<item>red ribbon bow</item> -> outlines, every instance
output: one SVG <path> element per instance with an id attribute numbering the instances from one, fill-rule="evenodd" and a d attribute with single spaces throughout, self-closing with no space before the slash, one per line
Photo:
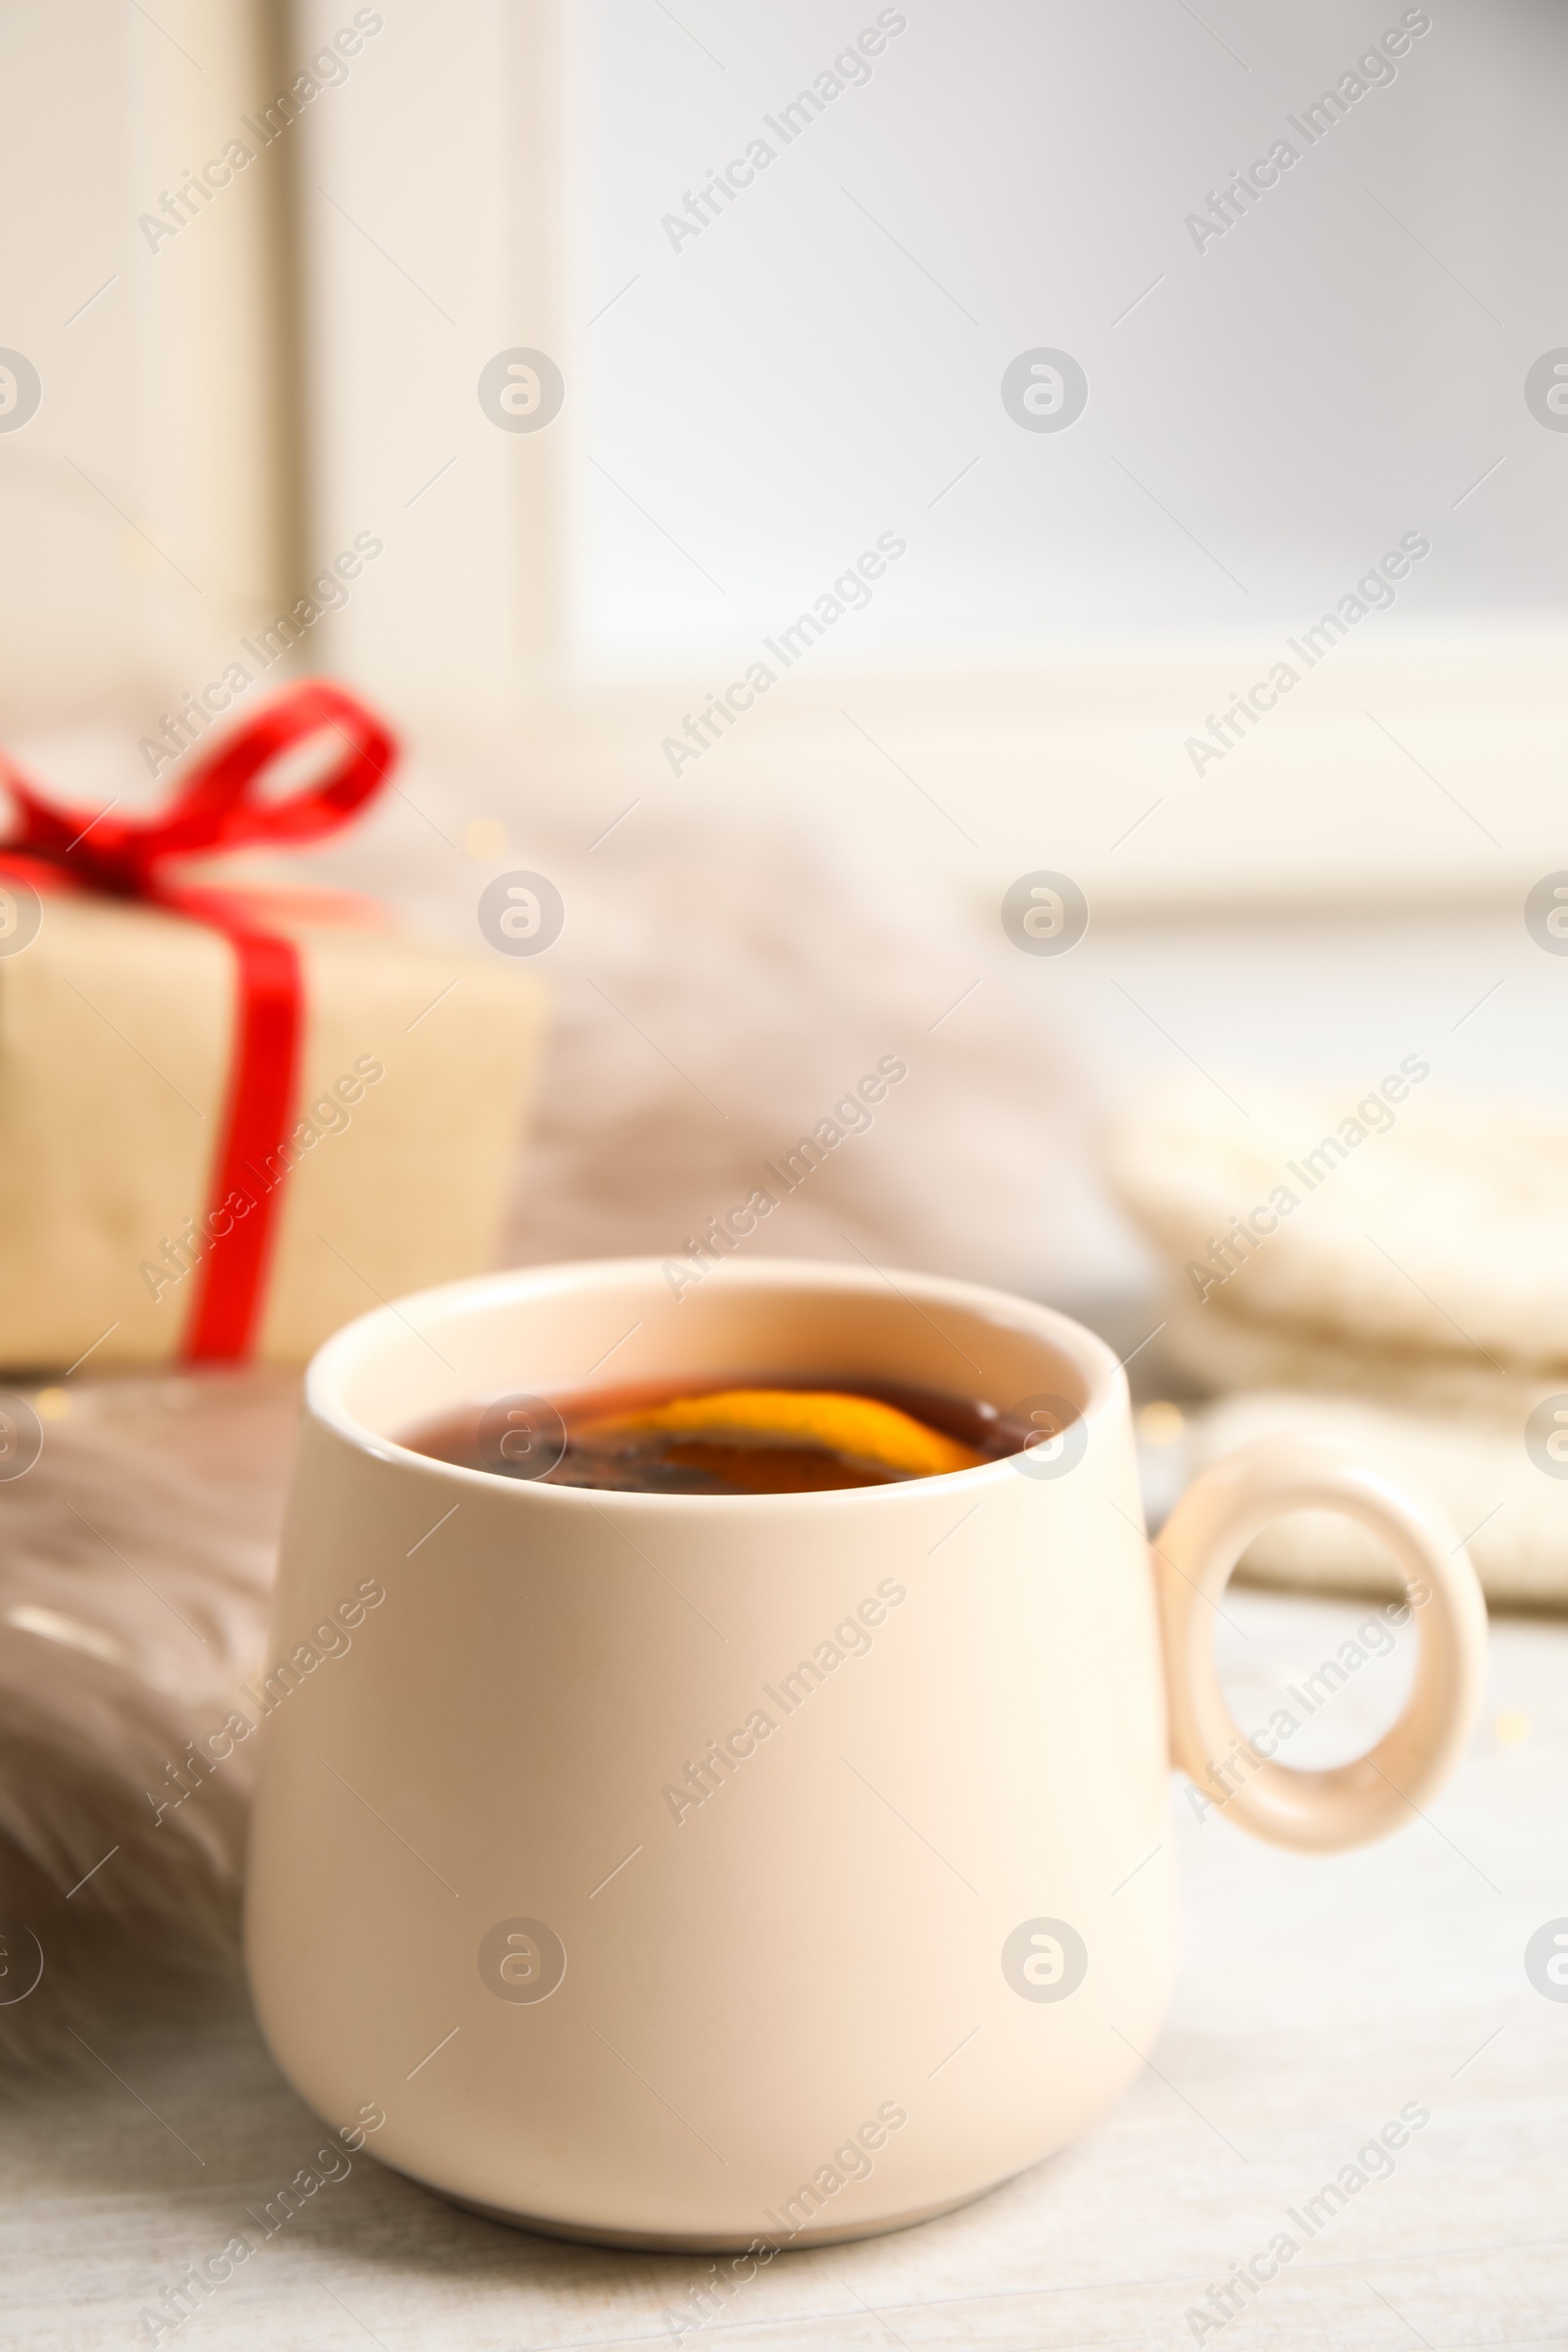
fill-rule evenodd
<path id="1" fill-rule="evenodd" d="M 334 833 L 384 786 L 399 751 L 392 734 L 355 698 L 320 680 L 295 686 L 196 760 L 172 804 L 151 817 L 115 817 L 110 810 L 71 809 L 45 799 L 0 755 L 0 775 L 20 814 L 17 828 L 0 843 L 0 869 L 44 891 L 72 887 L 147 904 L 206 924 L 226 936 L 237 958 L 237 1009 L 227 1096 L 204 1226 L 209 1237 L 181 1352 L 188 1362 L 246 1357 L 254 1342 L 275 1232 L 280 1178 L 262 1169 L 278 1156 L 292 1118 L 305 1006 L 298 947 L 257 917 L 266 898 L 175 883 L 164 871 L 172 861 L 263 844 L 300 846 Z M 277 756 L 328 728 L 342 740 L 342 751 L 318 781 L 282 799 L 263 800 L 260 785 Z"/>

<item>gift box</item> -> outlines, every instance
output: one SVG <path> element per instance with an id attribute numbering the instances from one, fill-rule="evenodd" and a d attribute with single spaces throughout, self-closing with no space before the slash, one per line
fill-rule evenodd
<path id="1" fill-rule="evenodd" d="M 335 831 L 383 787 L 397 755 L 389 732 L 350 695 L 317 681 L 296 688 L 197 762 L 167 808 L 151 819 L 61 808 L 4 769 L 19 820 L 0 852 L 0 1366 L 32 1368 L 163 1362 L 301 1362 L 333 1329 L 381 1301 L 492 1265 L 542 1020 L 543 987 L 493 956 L 471 956 L 399 933 L 371 904 L 333 894 L 214 888 L 213 858 L 250 845 L 302 846 Z M 330 745 L 329 769 L 304 790 L 268 797 L 277 760 L 310 739 Z"/>

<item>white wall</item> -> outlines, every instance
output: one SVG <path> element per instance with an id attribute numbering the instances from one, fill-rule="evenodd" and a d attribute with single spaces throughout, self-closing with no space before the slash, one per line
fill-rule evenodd
<path id="1" fill-rule="evenodd" d="M 1431 11 L 1338 0 L 1306 10 L 1118 0 L 1089 9 L 1017 0 L 883 10 L 906 28 L 789 145 L 765 122 L 879 15 L 819 0 L 766 12 L 703 0 L 671 17 L 637 0 L 597 0 L 575 11 L 573 193 L 579 317 L 636 278 L 598 324 L 574 332 L 582 442 L 694 559 L 688 561 L 589 466 L 573 470 L 573 517 L 585 550 L 573 607 L 579 656 L 594 667 L 699 653 L 698 667 L 779 623 L 888 523 L 910 537 L 910 561 L 829 658 L 858 664 L 1037 660 L 1046 650 L 1275 637 L 1314 618 L 1408 529 L 1430 534 L 1435 553 L 1379 629 L 1521 620 L 1560 610 L 1556 547 L 1568 516 L 1568 440 L 1536 424 L 1521 396 L 1525 368 L 1565 330 L 1556 307 L 1568 114 L 1568 18 L 1540 0 L 1435 0 Z M 1088 372 L 1089 408 L 1060 435 L 1020 431 L 998 395 L 1004 366 L 1027 346 L 1063 346 Z M 1299 155 L 1243 220 L 1198 246 L 1185 223 L 1209 192 L 1283 137 Z M 1403 52 L 1316 146 L 1289 122 L 1392 30 Z M 696 236 L 660 223 L 759 132 L 778 153 Z M 1499 458 L 1500 472 L 1455 512 L 1454 502 Z"/>

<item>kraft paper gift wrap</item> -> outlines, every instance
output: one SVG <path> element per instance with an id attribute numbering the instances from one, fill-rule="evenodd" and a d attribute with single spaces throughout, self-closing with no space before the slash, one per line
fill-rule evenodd
<path id="1" fill-rule="evenodd" d="M 95 898 L 48 898 L 39 931 L 24 953 L 0 961 L 0 1362 L 7 1366 L 67 1366 L 93 1348 L 92 1364 L 165 1362 L 180 1355 L 198 1281 L 191 1240 L 207 1220 L 234 1036 L 237 968 L 226 939 L 186 919 Z M 289 926 L 302 950 L 306 1002 L 295 1112 L 253 1351 L 258 1361 L 300 1362 L 336 1327 L 387 1298 L 491 1265 L 540 1026 L 542 989 L 512 970 L 391 934 Z M 276 1173 L 264 1159 L 258 1183 Z"/>
<path id="2" fill-rule="evenodd" d="M 303 1361 L 331 1331 L 385 1298 L 486 1269 L 494 1261 L 546 992 L 514 967 L 397 934 L 367 905 L 265 891 L 220 892 L 169 873 L 170 860 L 265 840 L 283 847 L 333 832 L 379 788 L 397 751 L 381 724 L 340 690 L 318 683 L 298 688 L 195 765 L 177 798 L 153 819 L 113 822 L 60 809 L 9 775 L 26 829 L 0 844 L 0 887 L 28 912 L 0 960 L 0 1367 L 34 1368 L 199 1360 Z M 277 752 L 325 729 L 339 744 L 332 776 L 287 803 L 264 803 L 253 789 Z"/>

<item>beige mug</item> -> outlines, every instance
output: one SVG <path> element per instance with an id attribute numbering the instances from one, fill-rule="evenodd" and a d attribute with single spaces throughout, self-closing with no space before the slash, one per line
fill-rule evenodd
<path id="1" fill-rule="evenodd" d="M 838 1264 L 730 1259 L 677 1298 L 654 1259 L 514 1270 L 407 1298 L 339 1332 L 313 1362 L 272 1623 L 249 1884 L 247 1944 L 257 2005 L 273 2052 L 298 2090 L 349 2142 L 467 2205 L 557 2235 L 731 2253 L 737 2279 L 784 2246 L 866 2235 L 950 2210 L 1083 2133 L 1138 2070 L 1165 2017 L 1177 1952 L 1166 1772 L 1174 1760 L 1236 1821 L 1284 1844 L 1323 1850 L 1382 1836 L 1430 1799 L 1475 1721 L 1486 1619 L 1472 1566 L 1442 1517 L 1349 1454 L 1288 1441 L 1265 1442 L 1204 1473 L 1151 1549 L 1144 1531 L 1125 1374 L 1102 1341 L 1054 1310 L 962 1283 Z M 466 1470 L 407 1449 L 409 1428 L 470 1400 L 664 1378 L 711 1385 L 767 1375 L 923 1388 L 1017 1408 L 1042 1435 L 1023 1454 L 956 1474 L 852 1491 L 720 1497 L 593 1492 Z M 1303 1505 L 1350 1512 L 1388 1542 L 1416 1604 L 1420 1657 L 1403 1715 L 1366 1758 L 1315 1774 L 1261 1760 L 1231 1721 L 1213 1667 L 1213 1605 L 1237 1556 L 1268 1519 Z"/>

